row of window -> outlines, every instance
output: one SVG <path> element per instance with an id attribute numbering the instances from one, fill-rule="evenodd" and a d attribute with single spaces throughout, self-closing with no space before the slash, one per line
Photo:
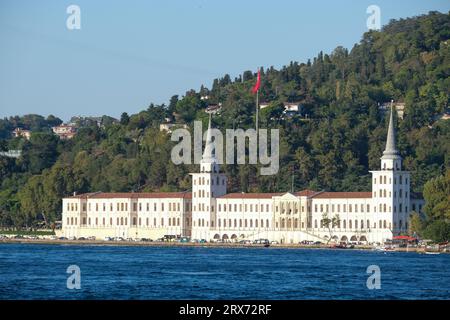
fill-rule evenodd
<path id="1" fill-rule="evenodd" d="M 116 218 L 116 225 L 113 224 L 114 220 L 113 218 L 109 218 L 109 224 L 107 225 L 107 219 L 105 218 L 99 219 L 98 217 L 94 218 L 88 218 L 84 217 L 82 220 L 82 225 L 94 226 L 128 226 L 128 218 L 126 217 Z M 157 222 L 158 222 L 157 218 L 151 219 L 147 218 L 145 219 L 133 217 L 131 220 L 131 226 L 142 226 L 144 221 L 145 226 L 160 227 L 165 227 L 165 219 L 163 218 L 160 219 L 160 223 L 158 226 Z M 180 218 L 167 218 L 167 226 L 180 226 Z M 67 225 L 77 225 L 78 221 L 77 217 L 67 217 L 66 222 Z M 187 225 L 189 224 L 189 220 L 186 218 Z"/>
<path id="2" fill-rule="evenodd" d="M 225 228 L 227 227 L 230 228 L 232 227 L 237 228 L 242 228 L 242 227 L 246 228 L 248 227 L 253 228 L 253 227 L 257 228 L 259 227 L 264 228 L 269 228 L 269 221 L 267 218 L 265 221 L 265 225 L 264 223 L 264 219 L 233 219 L 235 220 L 229 219 L 218 219 L 218 225 L 217 225 L 220 229 L 221 227 Z"/>
<path id="3" fill-rule="evenodd" d="M 238 204 L 218 204 L 218 211 L 221 212 L 243 212 L 241 211 L 248 212 L 270 212 L 270 205 L 268 204 L 264 205 L 264 204 L 257 205 L 259 204 L 239 204 L 239 207 Z"/>
<path id="4" fill-rule="evenodd" d="M 366 220 L 366 225 L 364 225 L 364 220 L 360 220 L 360 222 L 358 225 L 358 220 L 354 219 L 356 220 L 348 220 L 348 228 L 351 229 L 354 227 L 354 229 L 362 229 L 366 228 L 370 228 L 370 220 Z M 390 221 L 388 224 L 386 220 L 379 220 L 378 223 L 378 228 L 387 228 L 391 229 L 392 226 Z M 342 222 L 342 225 L 343 229 L 347 229 L 347 220 L 338 221 L 336 225 L 330 225 L 329 227 L 334 228 L 341 228 L 341 222 Z M 328 227 L 325 222 L 323 221 L 325 220 L 320 220 L 320 228 Z M 318 228 L 318 219 L 314 220 L 314 228 Z M 403 227 L 403 222 L 400 218 L 399 223 L 399 228 L 402 229 Z M 373 229 L 377 229 L 377 222 L 373 222 Z M 395 227 L 396 229 L 397 225 L 394 221 L 394 229 Z M 281 222 L 282 227 L 283 229 L 284 221 Z M 406 229 L 408 225 L 406 221 L 405 226 Z"/>
<path id="5" fill-rule="evenodd" d="M 204 192 L 206 191 L 204 190 L 199 190 L 198 195 L 199 197 L 205 197 L 206 194 L 206 197 L 209 197 L 209 191 Z M 197 194 L 194 190 L 193 197 L 195 198 L 197 195 Z M 212 191 L 212 197 L 214 197 L 214 193 Z"/>
<path id="6" fill-rule="evenodd" d="M 220 185 L 220 183 L 223 185 L 225 185 L 225 178 L 222 178 L 221 181 L 218 175 L 215 180 L 213 177 L 211 180 L 211 185 L 217 184 L 215 185 Z M 205 179 L 205 177 L 200 177 L 198 180 L 198 185 L 209 185 L 209 179 Z M 193 185 L 197 185 L 197 179 L 194 179 L 193 181 Z"/>
<path id="7" fill-rule="evenodd" d="M 391 196 L 391 191 L 387 192 L 387 190 L 385 189 L 380 189 L 379 192 L 379 197 L 387 197 L 388 194 L 389 196 L 390 198 Z M 401 198 L 403 197 L 403 193 L 402 189 L 399 189 L 399 198 Z M 408 198 L 408 193 L 406 190 L 404 193 L 404 198 Z M 395 189 L 394 192 L 394 198 L 397 198 L 397 193 Z M 377 193 L 378 192 L 374 191 L 374 197 L 376 197 Z"/>
<path id="8" fill-rule="evenodd" d="M 380 176 L 379 183 L 382 184 L 387 184 L 387 182 L 388 180 L 390 185 L 391 183 L 391 178 L 387 179 L 387 176 Z M 400 185 L 403 184 L 403 176 L 401 175 L 399 175 L 399 183 Z M 406 176 L 404 179 L 406 186 L 408 183 L 408 179 Z M 397 180 L 395 176 L 394 179 L 394 185 L 397 184 Z M 374 184 L 378 183 L 377 182 L 377 180 L 375 177 L 374 179 Z"/>
<path id="9" fill-rule="evenodd" d="M 370 206 L 369 204 L 363 205 L 365 204 L 353 204 L 355 205 L 349 204 L 343 204 L 342 207 L 342 212 L 365 212 L 365 209 L 369 214 L 370 210 Z M 335 204 L 330 205 L 326 204 L 319 204 L 321 205 L 315 204 L 314 209 L 315 213 L 319 212 L 323 213 L 324 212 L 329 212 L 330 206 L 331 208 L 331 212 L 335 212 L 340 213 L 341 211 L 341 205 L 339 204 L 335 205 Z"/>
<path id="10" fill-rule="evenodd" d="M 144 207 L 148 213 L 151 207 L 148 201 L 145 206 L 143 206 L 143 203 L 133 203 L 133 211 L 137 211 L 138 207 L 142 213 Z M 168 212 L 176 211 L 181 212 L 181 207 L 180 203 L 175 203 L 168 202 Z M 116 211 L 118 212 L 120 211 L 124 212 L 128 211 L 128 203 L 116 203 Z M 101 206 L 97 202 L 94 207 L 97 213 L 100 209 L 104 212 L 106 212 L 108 206 L 104 202 Z M 78 207 L 77 203 L 67 203 L 67 211 L 78 211 Z M 153 203 L 153 211 L 156 212 L 157 210 L 157 203 Z M 164 211 L 165 207 L 164 201 L 160 206 L 161 211 Z M 114 207 L 111 202 L 108 209 L 112 212 Z M 186 211 L 189 211 L 190 207 L 189 203 L 186 203 Z M 89 212 L 93 208 L 91 203 L 88 204 Z M 83 204 L 83 211 L 86 211 L 86 204 Z"/>
<path id="11" fill-rule="evenodd" d="M 391 212 L 391 206 L 387 206 L 386 204 L 379 204 L 379 212 Z M 400 202 L 398 209 L 400 210 L 398 212 L 403 212 L 403 206 Z M 397 212 L 397 207 L 395 204 L 393 208 L 394 209 L 393 212 Z M 408 213 L 408 206 L 406 206 L 404 207 L 405 211 L 404 212 Z"/>

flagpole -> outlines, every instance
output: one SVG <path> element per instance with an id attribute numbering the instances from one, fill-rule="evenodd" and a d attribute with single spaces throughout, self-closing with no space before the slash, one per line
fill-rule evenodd
<path id="1" fill-rule="evenodd" d="M 259 89 L 257 90 L 256 99 L 256 134 L 258 138 L 259 119 Z"/>

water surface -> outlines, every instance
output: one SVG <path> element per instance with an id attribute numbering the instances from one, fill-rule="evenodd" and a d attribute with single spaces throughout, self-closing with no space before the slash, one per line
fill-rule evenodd
<path id="1" fill-rule="evenodd" d="M 67 245 L 12 244 L 0 244 L 0 299 L 450 299 L 450 254 L 431 255 L 393 252 L 387 253 L 355 250 L 311 249 L 171 247 Z M 365 284 L 369 276 L 366 272 L 368 265 L 378 265 L 381 271 L 381 290 L 369 290 Z M 68 265 L 79 265 L 81 272 L 81 290 L 68 290 L 66 283 L 69 276 L 66 272 Z"/>

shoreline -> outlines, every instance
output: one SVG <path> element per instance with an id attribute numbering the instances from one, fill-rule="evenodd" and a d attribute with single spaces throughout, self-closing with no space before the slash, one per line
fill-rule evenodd
<path id="1" fill-rule="evenodd" d="M 272 248 L 277 249 L 324 249 L 345 250 L 368 251 L 375 251 L 374 246 L 364 246 L 362 245 L 351 248 L 343 249 L 330 247 L 329 245 L 314 245 L 292 244 L 272 244 L 267 248 L 262 244 L 251 244 L 229 243 L 196 243 L 164 242 L 124 241 L 115 241 L 93 240 L 62 240 L 40 239 L 0 239 L 0 244 L 34 244 L 57 245 L 88 245 L 111 246 L 126 246 L 149 247 L 192 247 L 215 248 L 263 248 L 268 249 Z M 385 252 L 406 252 L 425 253 L 426 249 L 421 247 L 419 248 L 396 248 Z M 450 253 L 450 252 L 440 251 L 440 253 Z"/>

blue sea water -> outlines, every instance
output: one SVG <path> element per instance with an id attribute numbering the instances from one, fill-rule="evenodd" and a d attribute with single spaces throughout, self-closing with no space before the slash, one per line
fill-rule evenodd
<path id="1" fill-rule="evenodd" d="M 355 250 L 311 249 L 175 247 L 98 246 L 93 245 L 0 244 L 0 299 L 450 299 L 450 254 L 437 255 L 391 252 L 387 253 Z M 366 273 L 368 265 L 378 265 L 381 272 L 381 289 L 368 290 L 366 283 L 370 274 Z M 69 275 L 66 271 L 69 265 L 78 265 L 81 271 L 81 289 L 68 289 L 66 283 Z"/>

